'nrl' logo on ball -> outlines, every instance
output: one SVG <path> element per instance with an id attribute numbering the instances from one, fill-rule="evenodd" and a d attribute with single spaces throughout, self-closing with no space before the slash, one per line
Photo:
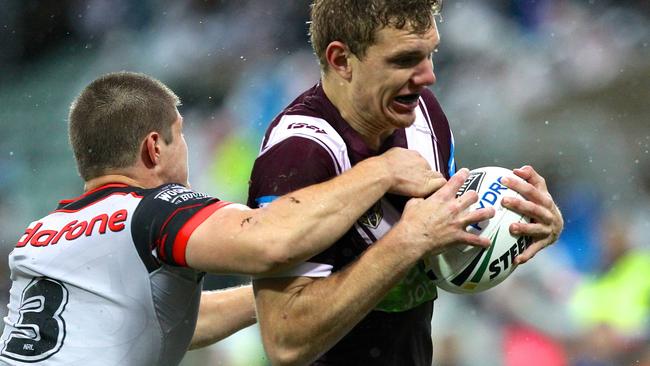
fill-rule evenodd
<path id="1" fill-rule="evenodd" d="M 471 172 L 467 179 L 464 182 L 456 193 L 456 197 L 459 197 L 468 191 L 474 191 L 478 192 L 482 182 L 485 176 L 485 172 L 480 171 L 478 172 Z"/>
<path id="2" fill-rule="evenodd" d="M 377 201 L 358 221 L 358 223 L 372 229 L 376 229 L 379 225 L 383 217 L 383 212 L 382 208 L 381 201 Z"/>

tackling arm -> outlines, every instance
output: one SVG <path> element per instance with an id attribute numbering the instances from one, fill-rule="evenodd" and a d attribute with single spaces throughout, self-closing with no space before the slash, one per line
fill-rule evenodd
<path id="1" fill-rule="evenodd" d="M 191 235 L 186 250 L 186 259 L 189 266 L 203 271 L 221 273 L 245 273 L 257 275 L 264 275 L 284 270 L 311 257 L 325 249 L 343 235 L 364 212 L 388 191 L 418 196 L 424 196 L 436 190 L 446 182 L 439 173 L 432 171 L 424 159 L 415 152 L 404 149 L 394 149 L 382 155 L 363 161 L 343 174 L 328 181 L 301 189 L 281 197 L 264 208 L 251 210 L 228 206 L 217 211 L 200 224 Z"/>

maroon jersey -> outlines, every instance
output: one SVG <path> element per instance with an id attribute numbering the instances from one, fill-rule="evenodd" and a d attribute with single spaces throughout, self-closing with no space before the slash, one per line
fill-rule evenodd
<path id="1" fill-rule="evenodd" d="M 344 120 L 334 105 L 329 101 L 320 85 L 316 85 L 293 101 L 272 123 L 266 132 L 259 156 L 254 165 L 249 193 L 248 206 L 260 207 L 286 193 L 333 178 L 362 160 L 380 154 L 394 146 L 418 150 L 433 168 L 447 177 L 454 173 L 453 140 L 446 118 L 432 92 L 426 89 L 421 96 L 414 124 L 407 129 L 399 129 L 386 139 L 378 151 L 370 149 L 355 130 Z M 434 300 L 437 295 L 435 287 L 418 266 L 368 315 L 331 349 L 316 361 L 314 365 L 430 365 L 432 358 L 431 332 L 430 325 Z M 342 269 L 388 231 L 399 218 L 408 198 L 391 195 L 387 195 L 375 204 L 344 236 L 328 249 L 282 275 L 294 276 L 325 277 Z"/>

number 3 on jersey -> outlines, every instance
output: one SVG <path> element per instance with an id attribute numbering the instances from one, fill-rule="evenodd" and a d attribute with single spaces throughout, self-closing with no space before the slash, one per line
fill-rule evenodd
<path id="1" fill-rule="evenodd" d="M 65 322 L 62 315 L 68 300 L 68 291 L 62 283 L 52 279 L 43 277 L 33 279 L 26 287 L 23 292 L 19 312 L 20 316 L 17 324 L 13 325 L 16 330 L 12 332 L 2 348 L 1 356 L 24 362 L 35 362 L 45 360 L 60 350 L 65 337 Z"/>

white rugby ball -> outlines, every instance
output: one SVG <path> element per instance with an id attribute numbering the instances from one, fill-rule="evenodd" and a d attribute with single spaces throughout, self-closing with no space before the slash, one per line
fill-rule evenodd
<path id="1" fill-rule="evenodd" d="M 495 286 L 507 278 L 515 269 L 514 258 L 530 245 L 531 237 L 518 237 L 510 235 L 509 226 L 514 222 L 530 222 L 529 218 L 505 208 L 500 204 L 503 197 L 522 197 L 518 193 L 508 188 L 501 183 L 502 177 L 508 176 L 520 179 L 511 170 L 499 167 L 482 167 L 471 171 L 468 177 L 457 193 L 457 197 L 470 190 L 477 191 L 480 200 L 468 209 L 473 210 L 484 207 L 494 207 L 496 212 L 493 218 L 468 226 L 468 231 L 490 239 L 492 245 L 487 248 L 482 248 L 470 246 L 459 246 L 451 248 L 440 254 L 428 257 L 424 260 L 427 274 L 439 288 L 454 293 L 474 293 L 483 291 Z"/>

